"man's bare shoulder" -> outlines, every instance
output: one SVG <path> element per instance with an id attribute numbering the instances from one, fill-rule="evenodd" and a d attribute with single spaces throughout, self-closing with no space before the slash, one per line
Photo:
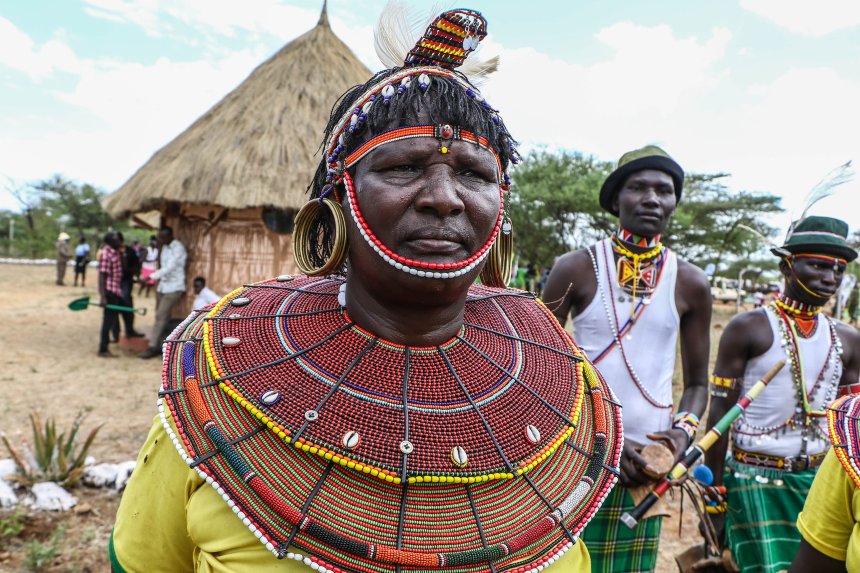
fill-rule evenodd
<path id="1" fill-rule="evenodd" d="M 730 337 L 740 342 L 746 341 L 751 342 L 757 341 L 766 332 L 770 333 L 770 325 L 764 309 L 760 308 L 740 313 L 734 316 L 726 326 L 721 337 Z"/>
<path id="2" fill-rule="evenodd" d="M 836 331 L 844 345 L 850 345 L 855 348 L 860 347 L 860 332 L 849 324 L 839 320 L 834 320 Z"/>
<path id="3" fill-rule="evenodd" d="M 710 284 L 707 276 L 701 268 L 689 262 L 678 257 L 678 279 L 682 284 L 689 285 L 693 288 L 698 291 L 704 290 L 710 293 Z"/>

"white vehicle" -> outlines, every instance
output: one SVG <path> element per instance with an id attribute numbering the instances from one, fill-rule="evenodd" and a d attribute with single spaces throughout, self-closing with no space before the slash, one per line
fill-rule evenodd
<path id="1" fill-rule="evenodd" d="M 737 300 L 739 296 L 744 296 L 744 291 L 738 288 L 738 280 L 718 276 L 716 277 L 710 277 L 711 287 L 711 292 L 712 300 L 723 302 L 733 302 Z"/>

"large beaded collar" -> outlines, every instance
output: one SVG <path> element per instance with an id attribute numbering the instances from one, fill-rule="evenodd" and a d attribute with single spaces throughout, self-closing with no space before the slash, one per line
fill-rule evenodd
<path id="1" fill-rule="evenodd" d="M 839 398 L 828 407 L 827 415 L 829 436 L 834 452 L 844 469 L 859 489 L 860 487 L 860 394 L 854 394 Z"/>
<path id="2" fill-rule="evenodd" d="M 158 405 L 165 425 L 184 460 L 212 485 L 261 542 L 280 559 L 301 550 L 319 570 L 368 572 L 427 571 L 444 567 L 446 571 L 490 572 L 539 570 L 555 561 L 571 547 L 616 480 L 621 444 L 621 414 L 609 388 L 546 308 L 527 293 L 473 285 L 466 305 L 464 325 L 456 337 L 435 347 L 410 347 L 390 343 L 356 326 L 338 301 L 341 280 L 285 276 L 235 290 L 205 312 L 190 316 L 167 341 L 163 384 Z"/>

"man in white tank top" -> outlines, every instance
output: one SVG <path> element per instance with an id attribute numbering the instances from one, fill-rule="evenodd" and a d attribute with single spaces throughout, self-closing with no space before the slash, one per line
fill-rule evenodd
<path id="1" fill-rule="evenodd" d="M 654 480 L 642 471 L 646 463 L 638 452 L 650 441 L 660 441 L 671 448 L 679 459 L 691 441 L 707 402 L 707 382 L 711 304 L 709 283 L 702 270 L 680 259 L 659 241 L 681 197 L 684 174 L 680 166 L 659 147 L 650 146 L 623 154 L 615 171 L 604 181 L 600 196 L 601 207 L 619 218 L 620 230 L 597 245 L 560 256 L 549 275 L 542 298 L 563 325 L 572 314 L 576 340 L 598 368 L 621 402 L 625 436 L 619 483 L 583 534 L 592 558 L 592 570 L 619 573 L 655 570 L 662 517 L 642 519 L 633 531 L 620 523 L 619 516 L 635 505 L 628 489 L 646 486 Z M 679 333 L 683 368 L 684 389 L 678 412 L 674 414 L 672 382 Z"/>
<path id="2" fill-rule="evenodd" d="M 717 502 L 708 512 L 718 531 L 725 529 L 725 541 L 743 572 L 776 572 L 788 568 L 799 546 L 800 535 L 794 524 L 829 445 L 825 411 L 838 394 L 860 390 L 860 335 L 855 329 L 820 312 L 839 287 L 847 264 L 858 256 L 847 244 L 848 224 L 834 218 L 810 216 L 794 224 L 783 247 L 771 249 L 780 259 L 780 271 L 784 275 L 785 289 L 776 300 L 758 309 L 739 314 L 730 321 L 722 335 L 711 385 L 710 421 L 719 420 L 750 386 L 781 359 L 787 363 L 733 426 L 731 434 L 731 455 L 726 459 L 729 436 L 725 436 L 707 453 L 706 462 L 714 472 L 716 489 L 708 493 Z"/>

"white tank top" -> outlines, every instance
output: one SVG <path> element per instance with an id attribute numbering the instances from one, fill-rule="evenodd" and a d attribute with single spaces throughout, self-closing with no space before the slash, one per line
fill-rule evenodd
<path id="1" fill-rule="evenodd" d="M 595 269 L 597 288 L 594 298 L 584 310 L 573 319 L 575 339 L 591 360 L 600 360 L 595 364 L 622 404 L 622 414 L 625 436 L 640 442 L 646 442 L 648 433 L 666 430 L 671 427 L 673 407 L 672 387 L 679 319 L 675 303 L 675 288 L 677 273 L 677 256 L 666 248 L 662 273 L 650 300 L 634 324 L 620 336 L 620 344 L 616 333 L 629 321 L 634 303 L 629 295 L 618 286 L 611 240 L 607 239 L 595 245 L 596 255 L 589 250 Z M 643 299 L 637 297 L 635 304 L 640 305 Z"/>
<path id="2" fill-rule="evenodd" d="M 733 426 L 733 442 L 742 450 L 774 456 L 789 457 L 801 455 L 803 431 L 801 425 L 786 422 L 802 409 L 788 352 L 782 345 L 779 321 L 772 308 L 765 306 L 764 310 L 773 334 L 773 343 L 765 353 L 748 361 L 744 374 L 742 395 L 780 360 L 786 360 L 786 365 L 751 404 Z M 803 364 L 804 377 L 811 408 L 815 410 L 823 410 L 834 399 L 842 373 L 841 348 L 836 337 L 835 326 L 829 318 L 821 313 L 818 326 L 811 338 L 805 339 L 798 336 L 797 341 Z M 826 417 L 812 418 L 819 429 L 810 427 L 805 455 L 810 455 L 825 451 L 830 446 L 827 437 Z"/>

